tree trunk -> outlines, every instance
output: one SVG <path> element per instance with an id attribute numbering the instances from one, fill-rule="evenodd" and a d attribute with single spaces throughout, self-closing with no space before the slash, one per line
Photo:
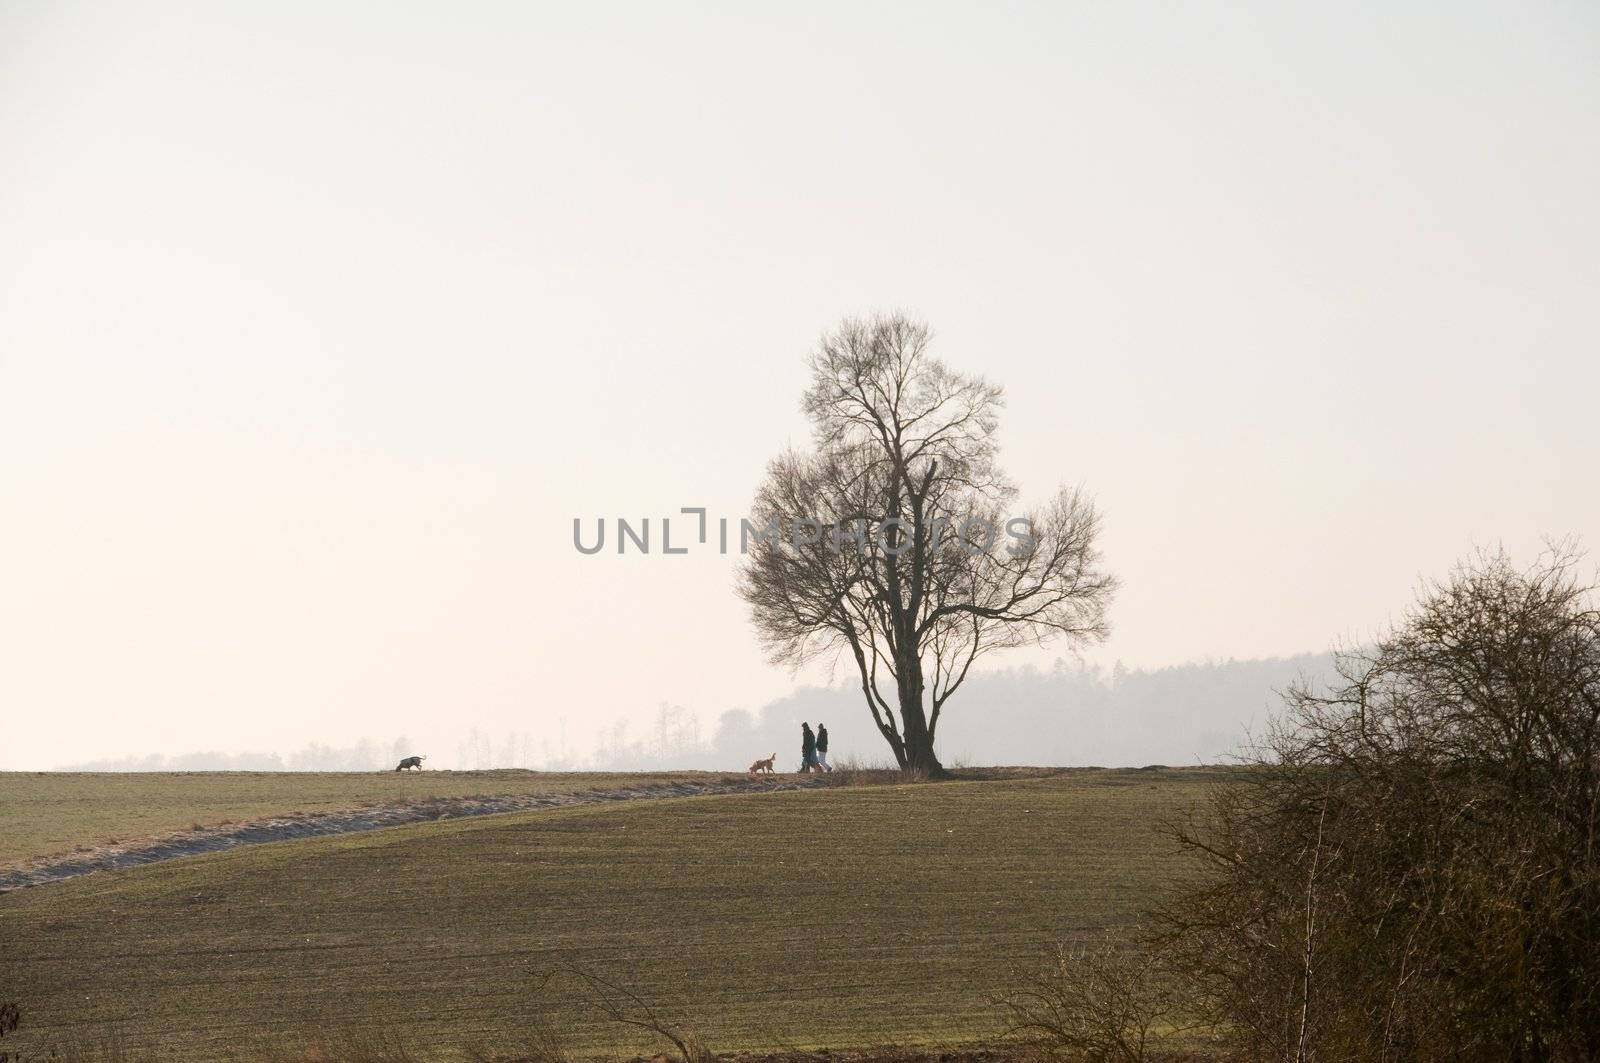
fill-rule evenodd
<path id="1" fill-rule="evenodd" d="M 924 686 L 920 659 L 912 658 L 908 661 L 902 660 L 898 667 L 898 691 L 904 754 L 901 758 L 901 767 L 914 773 L 931 777 L 942 777 L 947 774 L 935 754 L 932 734 L 928 726 L 923 702 Z"/>

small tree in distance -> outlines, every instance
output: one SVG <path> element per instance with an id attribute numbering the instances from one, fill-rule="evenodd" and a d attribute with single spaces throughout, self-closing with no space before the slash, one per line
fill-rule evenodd
<path id="1" fill-rule="evenodd" d="M 933 746 L 942 711 L 977 659 L 991 650 L 1060 638 L 1076 644 L 1100 640 L 1108 633 L 1106 613 L 1117 583 L 1101 569 L 1096 543 L 1100 519 L 1091 501 L 1078 490 L 1062 489 L 1043 508 L 1015 511 L 1016 490 L 998 466 L 995 438 L 1002 391 L 978 377 L 955 372 L 928 354 L 931 333 L 925 324 L 893 315 L 845 322 L 824 338 L 810 360 L 812 381 L 803 405 L 814 431 L 812 450 L 784 452 L 771 462 L 753 507 L 752 523 L 765 532 L 751 543 L 738 588 L 775 663 L 799 664 L 849 652 L 871 717 L 902 768 L 933 776 L 943 772 Z"/>

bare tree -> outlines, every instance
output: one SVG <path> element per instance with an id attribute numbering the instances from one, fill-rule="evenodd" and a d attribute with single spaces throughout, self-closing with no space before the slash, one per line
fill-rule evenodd
<path id="1" fill-rule="evenodd" d="M 738 588 L 774 661 L 794 665 L 847 652 L 855 663 L 866 705 L 901 767 L 929 775 L 943 773 L 933 746 L 942 710 L 978 658 L 991 650 L 1061 637 L 1076 643 L 1104 639 L 1115 580 L 1100 568 L 1096 546 L 1099 518 L 1091 501 L 1079 491 L 1063 489 L 1044 508 L 1015 512 L 1016 491 L 997 465 L 996 430 L 1002 390 L 977 377 L 957 373 L 930 355 L 928 326 L 897 315 L 845 322 L 825 338 L 809 361 L 813 379 L 803 401 L 815 435 L 810 452 L 787 451 L 771 462 L 752 511 L 752 538 Z"/>

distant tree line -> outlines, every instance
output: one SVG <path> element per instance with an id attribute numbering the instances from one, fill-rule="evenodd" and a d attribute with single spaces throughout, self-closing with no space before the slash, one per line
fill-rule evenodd
<path id="1" fill-rule="evenodd" d="M 943 758 L 973 764 L 1123 765 L 1216 763 L 1239 751 L 1248 731 L 1263 732 L 1277 693 L 1300 679 L 1331 676 L 1332 658 L 1319 653 L 1291 657 L 1194 663 L 1156 669 L 1100 668 L 1058 662 L 1054 667 L 1001 669 L 973 675 L 965 686 L 971 709 L 948 723 L 940 739 Z M 95 760 L 66 766 L 67 770 L 138 771 L 232 770 L 249 771 L 358 771 L 388 769 L 402 756 L 437 749 L 429 763 L 451 764 L 463 769 L 520 768 L 549 771 L 690 769 L 740 770 L 756 756 L 779 751 L 779 767 L 792 770 L 798 758 L 799 721 L 828 723 L 835 756 L 870 763 L 887 760 L 881 738 L 861 709 L 859 690 L 838 686 L 804 688 L 758 708 L 725 710 L 710 727 L 689 707 L 662 703 L 647 724 L 614 723 L 583 747 L 569 745 L 561 721 L 539 731 L 473 729 L 416 744 L 403 735 L 387 742 L 369 738 L 343 747 L 314 742 L 289 753 L 208 751 Z"/>
<path id="2" fill-rule="evenodd" d="M 371 739 L 362 739 L 348 746 L 333 746 L 314 741 L 290 753 L 202 751 L 166 755 L 152 754 L 93 760 L 63 766 L 60 770 L 133 772 L 140 771 L 182 772 L 189 771 L 366 771 L 392 765 L 401 758 L 412 754 L 411 739 L 400 735 L 387 744 Z"/>

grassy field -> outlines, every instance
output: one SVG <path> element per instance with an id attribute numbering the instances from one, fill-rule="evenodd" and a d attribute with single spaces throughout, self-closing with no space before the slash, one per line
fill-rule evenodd
<path id="1" fill-rule="evenodd" d="M 119 1027 L 133 1044 L 154 1044 L 182 1059 L 257 1058 L 265 1051 L 390 1029 L 420 1058 L 446 1057 L 473 1042 L 511 1048 L 543 1016 L 582 1054 L 626 1054 L 659 1047 L 599 1017 L 571 978 L 540 986 L 543 973 L 570 963 L 627 986 L 725 1051 L 975 1040 L 996 1032 L 988 995 L 1057 940 L 1089 938 L 1126 925 L 1180 868 L 1157 824 L 1196 802 L 1226 775 L 1207 770 L 1082 771 L 1047 778 L 830 789 L 631 803 L 503 815 L 254 847 L 0 895 L 0 988 L 23 1005 L 22 1047 Z"/>
<path id="2" fill-rule="evenodd" d="M 569 792 L 588 789 L 687 780 L 716 779 L 721 775 L 694 772 L 654 774 L 540 773 L 520 771 L 444 772 L 432 771 L 400 773 L 391 771 L 367 773 L 0 773 L 0 809 L 4 812 L 0 837 L 0 867 L 15 865 L 32 859 L 183 830 L 252 820 L 295 812 L 318 812 L 384 805 L 433 798 Z"/>

